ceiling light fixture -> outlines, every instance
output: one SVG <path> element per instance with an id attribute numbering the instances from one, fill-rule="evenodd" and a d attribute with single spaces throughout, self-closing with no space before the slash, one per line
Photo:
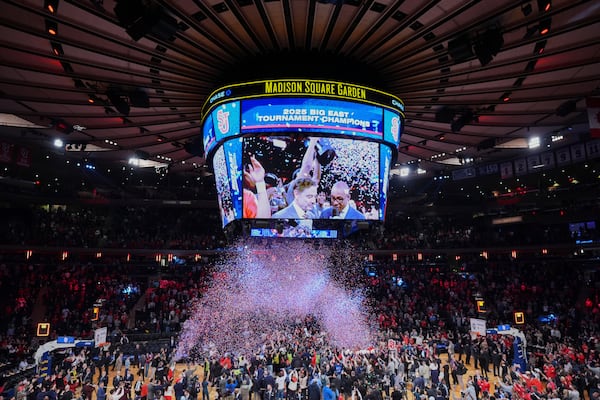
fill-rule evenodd
<path id="1" fill-rule="evenodd" d="M 528 144 L 529 149 L 534 149 L 540 147 L 540 139 L 538 136 L 534 136 L 529 139 Z"/>
<path id="2" fill-rule="evenodd" d="M 49 12 L 53 14 L 54 14 L 57 12 L 58 4 L 58 0 L 45 0 L 44 4 L 44 8 Z"/>
<path id="3" fill-rule="evenodd" d="M 548 33 L 549 33 L 551 26 L 551 20 L 550 18 L 546 18 L 546 19 L 541 20 L 538 26 L 538 30 L 541 35 L 545 35 Z"/>
<path id="4" fill-rule="evenodd" d="M 537 42 L 534 51 L 534 55 L 540 55 L 544 52 L 547 42 L 546 40 L 542 40 Z"/>
<path id="5" fill-rule="evenodd" d="M 61 44 L 56 42 L 51 42 L 52 49 L 53 53 L 57 56 L 63 56 L 64 54 L 64 52 Z"/>
<path id="6" fill-rule="evenodd" d="M 549 12 L 551 8 L 551 0 L 537 0 L 538 5 L 538 9 L 540 13 L 544 12 Z"/>
<path id="7" fill-rule="evenodd" d="M 45 20 L 46 30 L 49 34 L 54 36 L 57 35 L 58 29 L 56 22 L 47 19 Z"/>

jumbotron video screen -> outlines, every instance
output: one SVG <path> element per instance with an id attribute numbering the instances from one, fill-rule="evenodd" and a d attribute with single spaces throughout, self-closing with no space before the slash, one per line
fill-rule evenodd
<path id="1" fill-rule="evenodd" d="M 404 120 L 404 105 L 400 99 L 380 91 L 350 84 L 337 82 L 295 79 L 291 80 L 268 80 L 228 86 L 215 91 L 203 107 L 202 124 L 203 140 L 207 161 L 214 173 L 223 227 L 238 220 L 250 222 L 252 236 L 337 237 L 341 222 L 355 224 L 359 221 L 383 221 L 385 216 L 389 171 L 396 157 Z"/>

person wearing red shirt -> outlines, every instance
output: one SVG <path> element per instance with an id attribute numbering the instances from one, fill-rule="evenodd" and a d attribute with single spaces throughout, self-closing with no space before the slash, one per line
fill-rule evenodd
<path id="1" fill-rule="evenodd" d="M 482 393 L 485 392 L 490 393 L 490 385 L 489 381 L 485 378 L 484 378 L 480 380 L 479 379 L 478 384 Z"/>
<path id="2" fill-rule="evenodd" d="M 146 381 L 141 387 L 140 396 L 142 400 L 146 400 L 147 399 L 148 391 L 148 384 Z"/>
<path id="3" fill-rule="evenodd" d="M 543 368 L 544 372 L 544 375 L 550 380 L 554 380 L 554 379 L 556 376 L 556 371 L 555 367 L 551 364 L 545 364 Z"/>

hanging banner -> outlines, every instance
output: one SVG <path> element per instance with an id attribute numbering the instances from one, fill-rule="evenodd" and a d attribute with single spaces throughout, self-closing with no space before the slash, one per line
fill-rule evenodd
<path id="1" fill-rule="evenodd" d="M 543 166 L 543 169 L 549 169 L 554 168 L 555 164 L 555 160 L 554 153 L 550 151 L 544 153 L 542 153 L 540 157 L 540 161 Z"/>
<path id="2" fill-rule="evenodd" d="M 481 166 L 478 169 L 478 175 L 481 176 L 492 175 L 498 173 L 499 165 L 494 163 L 495 164 L 489 164 Z"/>
<path id="3" fill-rule="evenodd" d="M 596 97 L 588 97 L 586 100 L 586 104 L 588 113 L 588 117 L 590 130 L 590 138 L 600 138 L 600 98 Z"/>
<path id="4" fill-rule="evenodd" d="M 568 164 L 571 162 L 570 149 L 567 147 L 563 147 L 563 148 L 556 150 L 556 162 L 559 166 Z"/>
<path id="5" fill-rule="evenodd" d="M 600 157 L 600 140 L 595 140 L 586 143 L 586 151 L 588 159 L 591 159 Z"/>
<path id="6" fill-rule="evenodd" d="M 17 165 L 25 167 L 30 167 L 31 165 L 32 157 L 31 152 L 28 148 L 24 147 L 19 147 L 16 157 L 15 162 Z"/>
<path id="7" fill-rule="evenodd" d="M 452 179 L 456 181 L 464 179 L 472 178 L 476 176 L 476 172 L 475 168 L 471 167 L 462 169 L 452 171 Z"/>
<path id="8" fill-rule="evenodd" d="M 518 176 L 526 174 L 528 172 L 527 167 L 527 160 L 525 159 L 517 159 L 519 160 L 515 160 L 514 169 L 515 167 L 515 174 Z"/>
<path id="9" fill-rule="evenodd" d="M 500 173 L 501 179 L 508 179 L 513 177 L 513 166 L 512 162 L 505 162 L 500 164 Z"/>
<path id="10" fill-rule="evenodd" d="M 38 369 L 38 374 L 42 377 L 47 377 L 51 375 L 52 369 L 52 356 L 51 356 L 49 351 L 45 351 L 42 355 L 41 359 L 37 367 Z"/>
<path id="11" fill-rule="evenodd" d="M 525 344 L 519 336 L 515 336 L 513 344 L 513 354 L 514 352 L 513 361 L 513 365 L 519 365 L 520 369 L 520 373 L 526 371 L 527 366 L 526 357 L 526 353 Z"/>
<path id="12" fill-rule="evenodd" d="M 528 157 L 527 158 L 527 162 L 528 172 L 533 172 L 537 170 L 535 169 L 540 169 L 542 166 L 539 153 L 535 155 L 532 155 Z"/>
<path id="13" fill-rule="evenodd" d="M 5 142 L 0 142 L 0 162 L 8 163 L 12 162 L 13 152 L 13 145 L 9 143 Z"/>
<path id="14" fill-rule="evenodd" d="M 584 144 L 582 143 L 578 143 L 570 146 L 571 150 L 571 158 L 573 162 L 580 162 L 585 160 L 585 151 Z"/>

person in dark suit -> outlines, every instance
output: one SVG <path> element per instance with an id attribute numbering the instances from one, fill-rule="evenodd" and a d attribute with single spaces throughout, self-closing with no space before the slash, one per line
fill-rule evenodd
<path id="1" fill-rule="evenodd" d="M 276 393 L 272 386 L 269 384 L 268 384 L 264 393 L 263 392 L 263 396 L 262 400 L 275 400 L 276 396 Z"/>
<path id="2" fill-rule="evenodd" d="M 350 189 L 347 183 L 338 180 L 332 187 L 330 195 L 330 201 L 332 206 L 324 210 L 321 214 L 320 218 L 327 219 L 339 219 L 362 220 L 366 218 L 361 212 L 350 206 Z"/>
<path id="3" fill-rule="evenodd" d="M 317 183 L 310 178 L 301 177 L 296 179 L 293 183 L 293 189 L 294 199 L 291 204 L 279 211 L 273 214 L 271 218 L 290 219 L 297 219 L 316 218 L 316 215 L 312 215 L 311 211 L 316 203 L 317 191 Z"/>

